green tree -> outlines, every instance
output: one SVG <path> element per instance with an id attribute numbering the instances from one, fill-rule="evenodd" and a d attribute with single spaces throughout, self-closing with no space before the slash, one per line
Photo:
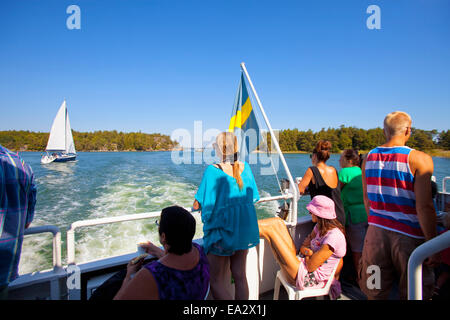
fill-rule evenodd
<path id="1" fill-rule="evenodd" d="M 445 150 L 450 150 L 450 130 L 446 130 L 448 131 L 442 131 L 439 135 L 438 141 L 438 145 L 439 147 L 444 149 Z"/>
<path id="2" fill-rule="evenodd" d="M 407 143 L 407 145 L 413 148 L 420 150 L 427 150 L 432 149 L 436 147 L 435 143 L 433 141 L 433 135 L 432 131 L 426 131 L 414 128 L 412 128 L 412 131 L 411 136 Z"/>

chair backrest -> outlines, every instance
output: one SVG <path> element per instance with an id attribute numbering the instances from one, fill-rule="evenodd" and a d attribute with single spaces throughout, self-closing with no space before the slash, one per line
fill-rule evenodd
<path id="1" fill-rule="evenodd" d="M 208 288 L 203 300 L 207 300 L 210 290 L 210 282 L 208 282 Z"/>
<path id="2" fill-rule="evenodd" d="M 340 264 L 341 259 L 340 261 L 339 259 L 338 263 L 336 263 L 335 267 L 334 267 L 332 272 L 326 284 L 323 289 L 326 289 L 328 292 L 334 280 L 336 271 Z"/>

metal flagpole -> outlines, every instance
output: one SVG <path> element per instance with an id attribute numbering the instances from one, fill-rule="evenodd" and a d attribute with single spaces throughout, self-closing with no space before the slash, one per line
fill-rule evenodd
<path id="1" fill-rule="evenodd" d="M 291 187 L 290 190 L 295 190 L 292 195 L 291 216 L 288 221 L 295 226 L 297 222 L 297 203 L 298 201 L 297 188 L 295 188 L 295 183 L 293 179 L 284 157 L 269 121 L 265 113 L 264 109 L 258 96 L 251 80 L 248 73 L 244 62 L 242 62 L 241 67 L 248 81 L 261 112 L 271 135 L 272 139 L 271 139 L 279 155 L 284 168 L 288 177 L 289 182 Z"/>

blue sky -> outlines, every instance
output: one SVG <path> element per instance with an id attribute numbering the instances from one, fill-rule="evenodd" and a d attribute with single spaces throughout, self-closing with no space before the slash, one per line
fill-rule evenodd
<path id="1" fill-rule="evenodd" d="M 54 116 L 63 99 L 67 99 L 72 128 L 78 131 L 113 130 L 170 133 L 179 127 L 193 131 L 194 121 L 203 120 L 203 128 L 227 129 L 240 76 L 240 63 L 244 61 L 273 127 L 278 129 L 293 128 L 319 130 L 324 127 L 354 126 L 367 129 L 381 126 L 385 115 L 396 109 L 410 113 L 416 128 L 449 130 L 450 109 L 450 2 L 445 0 L 338 1 L 192 0 L 107 0 L 33 1 L 1 0 L 0 8 L 0 130 L 18 130 L 49 131 Z M 67 6 L 77 4 L 81 10 L 81 30 L 69 30 L 66 26 Z M 381 8 L 381 30 L 368 30 L 366 8 L 373 3 Z"/>

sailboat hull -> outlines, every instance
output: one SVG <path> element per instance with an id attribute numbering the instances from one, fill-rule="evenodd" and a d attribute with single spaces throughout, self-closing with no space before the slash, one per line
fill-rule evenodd
<path id="1" fill-rule="evenodd" d="M 53 162 L 62 162 L 75 161 L 76 159 L 76 155 L 61 155 L 57 157 Z"/>

